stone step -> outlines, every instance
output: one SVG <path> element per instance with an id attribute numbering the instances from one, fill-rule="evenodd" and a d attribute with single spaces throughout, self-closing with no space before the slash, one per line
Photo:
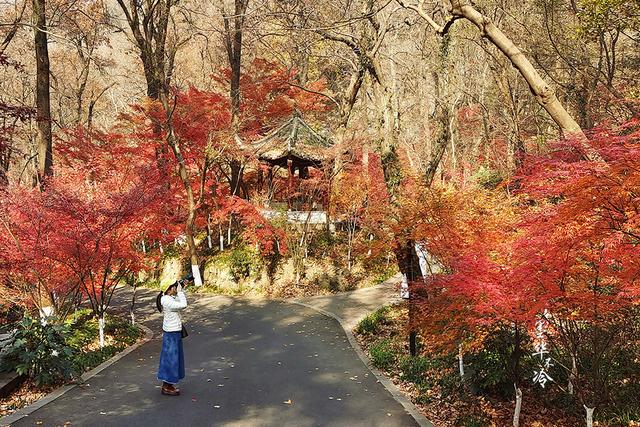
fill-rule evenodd
<path id="1" fill-rule="evenodd" d="M 7 396 L 14 390 L 21 385 L 24 380 L 25 380 L 25 376 L 20 375 L 15 372 L 2 372 L 0 375 L 0 398 L 3 398 Z"/>

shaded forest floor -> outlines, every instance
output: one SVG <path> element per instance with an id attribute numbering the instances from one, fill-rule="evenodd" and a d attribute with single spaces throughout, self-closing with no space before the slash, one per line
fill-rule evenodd
<path id="1" fill-rule="evenodd" d="M 371 314 L 356 327 L 355 334 L 360 344 L 369 356 L 373 365 L 379 369 L 410 397 L 412 401 L 426 417 L 438 427 L 502 427 L 512 425 L 515 399 L 510 393 L 487 393 L 479 390 L 466 379 L 464 385 L 460 379 L 457 356 L 453 354 L 435 358 L 429 355 L 424 346 L 419 343 L 419 355 L 413 358 L 409 356 L 407 337 L 408 311 L 405 304 L 387 307 Z M 543 390 L 538 387 L 524 385 L 520 425 L 536 427 L 569 427 L 584 425 L 585 421 L 577 403 L 569 401 L 550 388 Z M 627 426 L 640 426 L 637 421 L 615 422 L 595 421 L 594 425 L 602 427 Z M 467 371 L 473 370 L 474 366 L 466 366 Z"/>
<path id="2" fill-rule="evenodd" d="M 64 337 L 66 345 L 70 347 L 73 352 L 69 362 L 75 379 L 84 373 L 96 367 L 138 341 L 143 335 L 142 331 L 137 327 L 130 324 L 128 319 L 112 316 L 107 316 L 105 328 L 105 347 L 99 347 L 98 324 L 90 310 L 82 309 L 77 312 L 66 322 L 68 330 Z M 33 379 L 27 379 L 7 396 L 0 399 L 0 417 L 6 416 L 39 400 L 57 388 L 63 385 L 63 382 L 56 382 L 52 384 L 38 385 Z"/>

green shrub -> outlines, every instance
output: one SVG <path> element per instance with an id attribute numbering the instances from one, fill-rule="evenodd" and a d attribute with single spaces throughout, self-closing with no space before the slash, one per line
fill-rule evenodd
<path id="1" fill-rule="evenodd" d="M 68 345 L 79 352 L 83 352 L 85 348 L 96 340 L 99 335 L 99 329 L 97 320 L 91 311 L 80 310 L 73 315 L 70 320 L 68 326 L 68 333 L 66 339 Z M 116 346 L 120 349 L 135 343 L 141 335 L 141 330 L 130 323 L 127 319 L 108 316 L 106 320 L 104 333 L 115 337 Z"/>
<path id="2" fill-rule="evenodd" d="M 476 181 L 481 187 L 488 189 L 495 189 L 503 180 L 502 174 L 498 171 L 481 166 L 476 172 L 473 176 L 472 179 Z"/>
<path id="3" fill-rule="evenodd" d="M 433 367 L 433 364 L 431 360 L 425 357 L 417 356 L 407 356 L 400 359 L 399 368 L 402 374 L 404 380 L 412 382 L 421 387 L 428 385 L 428 380 L 425 374 L 427 370 Z"/>
<path id="4" fill-rule="evenodd" d="M 260 263 L 259 257 L 255 250 L 244 244 L 240 243 L 233 247 L 228 259 L 230 271 L 232 276 L 236 282 L 249 277 L 252 271 L 258 270 Z"/>
<path id="5" fill-rule="evenodd" d="M 355 331 L 359 334 L 375 334 L 378 330 L 378 325 L 385 324 L 389 321 L 386 317 L 390 310 L 389 306 L 385 306 L 368 315 L 363 319 L 359 323 Z"/>
<path id="6" fill-rule="evenodd" d="M 118 348 L 123 348 L 132 345 L 141 337 L 142 333 L 141 329 L 131 324 L 128 319 L 115 317 L 109 317 L 105 325 L 105 334 L 113 335 L 119 345 Z"/>
<path id="7" fill-rule="evenodd" d="M 112 357 L 124 348 L 122 346 L 110 345 L 94 350 L 78 353 L 75 354 L 72 359 L 72 365 L 75 372 L 82 373 L 91 369 L 99 365 Z"/>
<path id="8" fill-rule="evenodd" d="M 395 354 L 392 347 L 391 343 L 391 339 L 383 339 L 374 343 L 370 348 L 370 354 L 372 363 L 376 368 L 384 370 L 389 370 L 393 365 L 395 361 Z"/>
<path id="9" fill-rule="evenodd" d="M 80 351 L 95 340 L 99 333 L 97 321 L 94 318 L 93 312 L 89 309 L 83 309 L 77 311 L 70 316 L 66 323 L 68 332 L 66 338 L 66 343 L 75 350 Z"/>
<path id="10" fill-rule="evenodd" d="M 482 394 L 498 395 L 505 397 L 514 395 L 513 378 L 513 362 L 512 355 L 514 351 L 514 332 L 512 328 L 501 328 L 492 332 L 485 341 L 483 349 L 478 352 L 465 355 L 465 375 L 469 380 L 472 391 Z M 535 367 L 531 355 L 531 350 L 528 346 L 529 340 L 524 331 L 520 331 L 522 341 L 521 346 L 522 355 L 519 362 L 520 375 L 528 375 L 534 372 Z"/>
<path id="11" fill-rule="evenodd" d="M 487 427 L 491 425 L 490 421 L 481 415 L 467 414 L 458 417 L 456 421 L 455 425 L 461 427 Z"/>
<path id="12" fill-rule="evenodd" d="M 39 319 L 26 314 L 19 323 L 8 345 L 3 349 L 1 368 L 5 371 L 15 370 L 18 374 L 27 375 L 35 381 L 37 385 L 50 385 L 73 378 L 73 371 L 71 360 L 73 349 L 66 344 L 65 339 L 68 328 L 64 325 L 57 325 L 49 323 L 43 325 Z"/>

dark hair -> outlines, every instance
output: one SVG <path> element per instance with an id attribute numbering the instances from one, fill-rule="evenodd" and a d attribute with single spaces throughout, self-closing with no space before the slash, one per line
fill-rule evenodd
<path id="1" fill-rule="evenodd" d="M 178 283 L 176 282 L 172 284 L 164 291 L 160 291 L 156 298 L 156 306 L 159 312 L 162 312 L 162 307 L 161 300 L 162 296 L 167 294 L 172 287 L 177 287 Z"/>

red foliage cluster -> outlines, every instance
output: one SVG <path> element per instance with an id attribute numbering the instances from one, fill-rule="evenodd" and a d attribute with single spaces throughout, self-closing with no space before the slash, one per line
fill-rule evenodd
<path id="1" fill-rule="evenodd" d="M 526 168 L 517 179 L 520 189 L 517 198 L 493 195 L 474 189 L 455 190 L 453 198 L 440 190 L 430 191 L 427 198 L 417 198 L 412 210 L 416 215 L 407 218 L 415 227 L 414 239 L 424 243 L 445 268 L 446 274 L 435 276 L 426 286 L 428 298 L 418 302 L 421 315 L 415 320 L 425 333 L 449 345 L 456 344 L 491 325 L 514 322 L 533 324 L 545 310 L 551 312 L 555 320 L 566 319 L 593 323 L 613 318 L 640 302 L 640 166 L 638 121 L 634 121 L 616 129 L 599 129 L 593 132 L 590 142 L 604 161 L 589 161 L 581 157 L 578 142 L 558 142 L 547 155 L 527 158 Z"/>
<path id="2" fill-rule="evenodd" d="M 32 304 L 38 307 L 53 305 L 61 316 L 80 296 L 89 297 L 97 313 L 104 312 L 114 287 L 128 275 L 136 272 L 144 267 L 144 258 L 136 244 L 162 222 L 156 217 L 167 194 L 156 168 L 144 166 L 103 169 L 103 164 L 70 159 L 71 167 L 58 166 L 55 177 L 46 182 L 46 192 L 20 186 L 9 186 L 2 192 L 2 228 L 0 232 L 0 259 L 4 260 L 0 268 L 2 284 L 6 294 L 22 298 L 15 303 Z"/>
<path id="3" fill-rule="evenodd" d="M 242 138 L 249 141 L 262 136 L 276 126 L 284 119 L 290 117 L 294 111 L 305 112 L 323 112 L 329 109 L 327 98 L 317 94 L 325 89 L 326 83 L 322 80 L 311 82 L 306 85 L 307 91 L 293 84 L 296 80 L 296 70 L 287 69 L 267 60 L 258 58 L 252 61 L 245 72 L 241 75 L 240 84 L 242 88 L 240 127 L 239 131 Z M 217 75 L 213 75 L 212 78 L 226 88 L 231 77 L 230 69 L 224 69 Z"/>
<path id="4" fill-rule="evenodd" d="M 250 154 L 235 140 L 227 91 L 206 91 L 190 88 L 186 91 L 173 90 L 169 102 L 173 134 L 179 150 L 169 150 L 167 143 L 167 114 L 160 103 L 149 100 L 142 104 L 133 105 L 129 113 L 122 114 L 116 126 L 106 132 L 81 128 L 68 130 L 57 142 L 55 175 L 46 184 L 44 191 L 13 185 L 1 190 L 0 279 L 7 300 L 26 305 L 45 306 L 54 304 L 59 313 L 82 297 L 89 297 L 97 314 L 104 313 L 115 285 L 141 269 L 153 255 L 140 250 L 175 238 L 183 229 L 188 212 L 185 184 L 190 185 L 195 197 L 195 227 L 202 229 L 214 223 L 226 223 L 232 214 L 239 223 L 242 240 L 258 248 L 264 256 L 287 251 L 283 232 L 272 226 L 251 203 L 231 195 L 220 179 L 229 179 L 224 173 L 225 162 L 231 160 L 250 161 Z M 324 98 L 312 92 L 323 90 L 323 82 L 312 83 L 308 92 L 294 85 L 295 72 L 263 60 L 255 60 L 242 77 L 242 98 L 239 137 L 246 143 L 270 130 L 294 111 L 322 111 L 327 108 Z M 27 120 L 33 111 L 0 104 L 0 120 Z M 178 161 L 185 163 L 187 178 L 179 178 Z M 13 66 L 7 58 L 0 56 L 0 65 Z M 229 76 L 227 71 L 213 79 L 222 82 Z"/>

